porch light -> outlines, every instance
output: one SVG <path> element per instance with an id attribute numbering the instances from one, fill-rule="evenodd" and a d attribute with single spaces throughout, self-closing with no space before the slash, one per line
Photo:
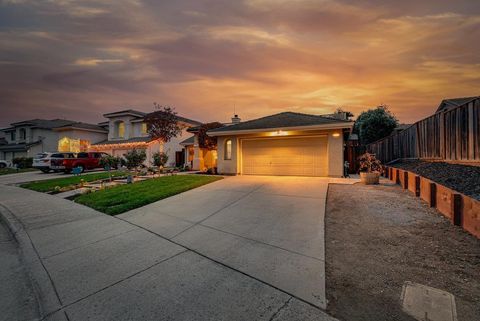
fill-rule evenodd
<path id="1" fill-rule="evenodd" d="M 272 133 L 273 136 L 285 136 L 289 134 L 285 131 L 279 130 L 277 131 Z"/>
<path id="2" fill-rule="evenodd" d="M 340 133 L 333 133 L 332 136 L 335 137 L 340 137 Z"/>

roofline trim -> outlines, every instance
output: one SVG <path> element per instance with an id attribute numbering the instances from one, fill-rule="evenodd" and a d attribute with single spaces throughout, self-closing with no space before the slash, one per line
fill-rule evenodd
<path id="1" fill-rule="evenodd" d="M 348 123 L 342 122 L 338 122 L 340 123 L 322 124 L 304 126 L 284 127 L 265 128 L 255 129 L 240 130 L 220 131 L 217 132 L 213 131 L 209 131 L 206 133 L 210 136 L 221 136 L 242 134 L 257 133 L 273 131 L 284 130 L 288 131 L 295 130 L 300 130 L 298 131 L 306 130 L 329 129 L 345 129 L 343 128 L 352 129 L 355 122 Z"/>

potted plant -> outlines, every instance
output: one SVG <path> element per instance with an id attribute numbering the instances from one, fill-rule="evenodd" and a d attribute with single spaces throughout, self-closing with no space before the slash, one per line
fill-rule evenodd
<path id="1" fill-rule="evenodd" d="M 367 185 L 378 184 L 379 180 L 380 174 L 382 170 L 381 162 L 376 159 L 375 155 L 368 153 L 366 153 L 359 157 L 360 167 L 359 169 L 360 173 L 361 182 Z"/>

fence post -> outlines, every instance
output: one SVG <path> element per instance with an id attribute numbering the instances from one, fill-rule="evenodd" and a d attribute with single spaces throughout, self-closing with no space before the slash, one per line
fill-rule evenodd
<path id="1" fill-rule="evenodd" d="M 475 103 L 471 102 L 468 105 L 468 159 L 473 161 L 475 157 L 474 152 L 475 143 L 474 126 L 474 104 Z"/>
<path id="2" fill-rule="evenodd" d="M 430 183 L 430 197 L 429 206 L 432 207 L 436 207 L 436 184 L 434 183 Z"/>
<path id="3" fill-rule="evenodd" d="M 452 218 L 454 225 L 461 226 L 462 226 L 463 220 L 462 199 L 461 195 L 456 193 L 452 193 L 451 196 L 452 197 L 451 204 L 452 208 L 451 210 L 452 214 Z"/>
<path id="4" fill-rule="evenodd" d="M 415 176 L 415 196 L 418 197 L 420 196 L 420 176 L 416 175 Z"/>
<path id="5" fill-rule="evenodd" d="M 445 160 L 446 158 L 446 150 L 445 131 L 445 112 L 441 112 L 440 117 L 440 122 L 439 120 L 440 128 L 440 154 L 441 158 Z"/>

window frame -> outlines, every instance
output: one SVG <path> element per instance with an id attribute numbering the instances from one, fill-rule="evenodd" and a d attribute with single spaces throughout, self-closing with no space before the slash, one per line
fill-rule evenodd
<path id="1" fill-rule="evenodd" d="M 232 158 L 233 144 L 232 139 L 229 138 L 225 140 L 224 145 L 224 160 L 232 160 Z"/>

